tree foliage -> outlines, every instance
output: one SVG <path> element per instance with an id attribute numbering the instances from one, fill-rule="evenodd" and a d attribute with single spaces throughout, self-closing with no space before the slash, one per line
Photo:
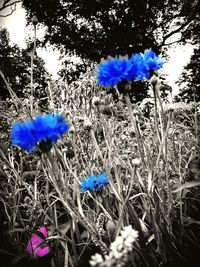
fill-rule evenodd
<path id="1" fill-rule="evenodd" d="M 109 55 L 114 56 L 117 54 L 130 54 L 134 52 L 142 52 L 147 48 L 151 48 L 156 52 L 160 52 L 161 47 L 173 42 L 169 40 L 175 33 L 181 33 L 180 38 L 174 42 L 182 42 L 191 37 L 191 31 L 195 28 L 199 15 L 199 1 L 165 0 L 145 0 L 141 1 L 127 0 L 79 0 L 75 1 L 71 0 L 37 0 L 33 1 L 29 0 L 24 0 L 23 5 L 28 12 L 28 16 L 29 22 L 33 15 L 36 15 L 40 23 L 47 26 L 47 30 L 44 43 L 48 42 L 62 48 L 67 51 L 74 51 L 79 55 L 94 61 L 99 62 L 101 58 L 105 58 Z"/>
<path id="2" fill-rule="evenodd" d="M 196 18 L 191 25 L 189 25 L 187 32 L 183 34 L 185 38 L 190 39 L 191 43 L 192 44 L 193 44 L 195 48 L 194 47 L 193 53 L 190 59 L 190 61 L 184 69 L 182 74 L 178 83 L 181 89 L 179 94 L 177 98 L 188 102 L 193 101 L 200 101 L 200 7 L 198 10 L 199 12 Z"/>
<path id="3" fill-rule="evenodd" d="M 196 38 L 195 34 L 198 28 L 199 17 L 200 1 L 178 0 L 145 0 L 141 1 L 129 0 L 79 0 L 75 1 L 71 0 L 24 0 L 23 5 L 27 11 L 27 18 L 30 23 L 33 15 L 37 16 L 39 23 L 47 27 L 47 29 L 42 45 L 49 43 L 59 48 L 62 52 L 76 54 L 84 59 L 94 62 L 99 63 L 101 59 L 110 56 L 123 55 L 127 54 L 130 55 L 135 52 L 144 52 L 145 49 L 152 48 L 157 54 L 166 49 L 171 44 L 175 43 L 196 42 Z M 148 87 L 135 82 L 132 86 L 133 101 L 138 101 L 138 95 L 140 100 L 147 95 Z M 68 77 L 69 72 L 67 64 L 61 73 Z M 85 69 L 80 64 L 77 73 Z"/>
<path id="4" fill-rule="evenodd" d="M 10 45 L 9 32 L 5 29 L 0 29 L 0 68 L 4 75 L 7 80 L 16 94 L 20 97 L 23 95 L 23 90 L 29 88 L 31 77 L 30 79 L 31 71 L 30 67 L 31 63 L 31 56 L 30 49 L 22 49 L 15 45 Z M 44 61 L 39 57 L 35 55 L 34 62 L 34 73 L 33 71 L 34 78 L 34 82 L 43 87 L 45 86 L 45 78 L 47 74 L 44 65 Z M 1 89 L 0 96 L 4 98 L 8 97 L 9 95 L 8 91 L 4 82 L 0 76 L 0 85 Z"/>
<path id="5" fill-rule="evenodd" d="M 182 87 L 178 96 L 178 97 L 184 101 L 188 102 L 193 101 L 200 101 L 200 42 L 199 45 L 195 48 L 192 56 L 191 57 L 190 61 L 184 69 L 179 82 L 179 86 L 181 86 Z"/>

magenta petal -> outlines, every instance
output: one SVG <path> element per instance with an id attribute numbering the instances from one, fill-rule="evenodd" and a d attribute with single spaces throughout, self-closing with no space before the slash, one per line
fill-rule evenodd
<path id="1" fill-rule="evenodd" d="M 47 246 L 41 248 L 40 245 L 45 241 L 41 237 L 36 234 L 32 234 L 31 237 L 31 238 L 28 242 L 26 249 L 26 252 L 29 254 L 33 254 L 39 257 L 41 257 L 48 254 L 49 252 L 49 247 Z M 45 227 L 41 227 L 37 230 L 44 235 L 44 238 L 46 238 L 48 237 L 48 233 Z"/>
<path id="2" fill-rule="evenodd" d="M 44 235 L 45 239 L 46 238 L 48 237 L 48 233 L 46 229 L 46 227 L 41 227 L 37 230 L 40 232 Z"/>
<path id="3" fill-rule="evenodd" d="M 43 242 L 43 239 L 40 237 L 34 234 L 31 236 L 31 240 L 32 246 L 37 246 Z"/>
<path id="4" fill-rule="evenodd" d="M 42 239 L 36 235 L 34 233 L 31 237 L 31 238 L 28 242 L 27 248 L 26 249 L 27 253 L 32 254 L 37 247 L 43 242 L 43 239 Z"/>
<path id="5" fill-rule="evenodd" d="M 50 252 L 50 250 L 48 246 L 46 246 L 42 248 L 39 247 L 35 249 L 34 254 L 39 257 L 42 257 L 46 255 Z"/>
<path id="6" fill-rule="evenodd" d="M 33 246 L 31 242 L 32 241 L 29 241 L 27 247 L 26 246 L 26 251 L 28 254 L 32 254 L 34 250 Z"/>

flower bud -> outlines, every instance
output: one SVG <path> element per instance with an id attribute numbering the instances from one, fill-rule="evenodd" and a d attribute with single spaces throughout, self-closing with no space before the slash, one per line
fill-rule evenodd
<path id="1" fill-rule="evenodd" d="M 37 25 L 38 24 L 38 20 L 36 16 L 34 15 L 31 20 L 31 21 L 33 25 Z"/>
<path id="2" fill-rule="evenodd" d="M 191 149 L 191 151 L 196 151 L 196 147 L 194 145 Z"/>
<path id="3" fill-rule="evenodd" d="M 89 119 L 85 119 L 83 126 L 86 130 L 91 130 L 92 128 L 92 123 Z"/>
<path id="4" fill-rule="evenodd" d="M 51 80 L 50 76 L 48 76 L 45 78 L 45 82 L 49 82 Z"/>
<path id="5" fill-rule="evenodd" d="M 100 104 L 100 98 L 96 96 L 95 95 L 92 99 L 92 103 L 95 107 L 96 106 Z"/>
<path id="6" fill-rule="evenodd" d="M 105 105 L 106 104 L 104 99 L 101 99 L 100 101 L 100 105 Z"/>
<path id="7" fill-rule="evenodd" d="M 135 136 L 135 131 L 133 127 L 132 126 L 129 130 L 130 137 L 131 136 Z"/>
<path id="8" fill-rule="evenodd" d="M 69 130 L 70 131 L 68 132 L 73 134 L 75 131 L 75 129 L 72 125 Z"/>
<path id="9" fill-rule="evenodd" d="M 136 158 L 132 160 L 132 165 L 136 167 L 139 167 L 141 164 L 141 159 L 137 158 Z"/>
<path id="10" fill-rule="evenodd" d="M 84 117 L 78 117 L 78 121 L 81 122 L 83 122 L 85 120 Z"/>
<path id="11" fill-rule="evenodd" d="M 7 170 L 8 169 L 6 165 L 4 163 L 3 168 L 3 170 Z"/>
<path id="12" fill-rule="evenodd" d="M 140 114 L 138 110 L 134 109 L 133 111 L 133 115 L 136 116 L 138 116 Z"/>

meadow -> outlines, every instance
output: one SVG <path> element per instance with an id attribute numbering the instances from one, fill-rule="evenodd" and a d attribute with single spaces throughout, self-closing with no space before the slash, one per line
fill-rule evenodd
<path id="1" fill-rule="evenodd" d="M 68 85 L 63 82 L 47 81 L 46 99 L 37 94 L 32 83 L 31 90 L 24 93 L 24 99 L 18 98 L 7 82 L 7 88 L 10 93 L 10 98 L 1 102 L 1 113 L 2 123 L 1 128 L 0 167 L 1 238 L 0 253 L 9 266 L 40 266 L 63 267 L 83 266 L 108 267 L 121 266 L 148 267 L 199 266 L 195 263 L 199 258 L 200 239 L 199 196 L 200 175 L 199 152 L 199 129 L 200 123 L 199 112 L 199 103 L 165 103 L 160 95 L 159 67 L 147 79 L 149 89 L 153 92 L 152 104 L 131 103 L 128 92 L 130 82 L 121 81 L 125 89 L 123 93 L 118 91 L 119 96 L 118 101 L 101 85 L 96 84 L 96 70 L 91 71 L 82 76 L 79 80 Z M 118 83 L 114 82 L 113 87 L 117 89 Z"/>

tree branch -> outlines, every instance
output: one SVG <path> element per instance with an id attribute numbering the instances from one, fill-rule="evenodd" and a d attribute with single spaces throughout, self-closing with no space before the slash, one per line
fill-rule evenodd
<path id="1" fill-rule="evenodd" d="M 181 39 L 167 43 L 166 43 L 162 46 L 169 46 L 176 43 L 177 44 L 182 42 L 183 41 L 184 41 L 188 44 L 194 45 L 194 44 L 191 40 L 191 42 L 187 40 L 186 42 L 185 39 L 186 38 L 181 38 Z"/>
<path id="2" fill-rule="evenodd" d="M 9 13 L 5 15 L 0 15 L 0 17 L 7 17 L 11 15 L 16 9 L 16 4 L 14 8 L 11 8 L 11 9 L 10 13 Z"/>
<path id="3" fill-rule="evenodd" d="M 4 15 L 0 15 L 0 17 L 5 17 L 11 15 L 16 9 L 16 5 L 17 3 L 21 3 L 24 1 L 22 0 L 13 0 L 15 1 L 11 0 L 6 0 L 8 1 L 4 1 L 2 6 L 0 7 L 0 11 L 7 9 L 5 8 L 11 7 L 11 11 L 9 14 Z M 14 10 L 12 7 L 12 6 L 14 6 Z"/>
<path id="4" fill-rule="evenodd" d="M 159 47 L 165 46 L 166 45 L 165 43 L 167 39 L 168 39 L 175 34 L 179 32 L 187 26 L 189 26 L 189 24 L 195 19 L 191 17 L 188 19 L 188 20 L 179 27 L 165 35 L 163 38 L 162 42 L 160 43 Z"/>

